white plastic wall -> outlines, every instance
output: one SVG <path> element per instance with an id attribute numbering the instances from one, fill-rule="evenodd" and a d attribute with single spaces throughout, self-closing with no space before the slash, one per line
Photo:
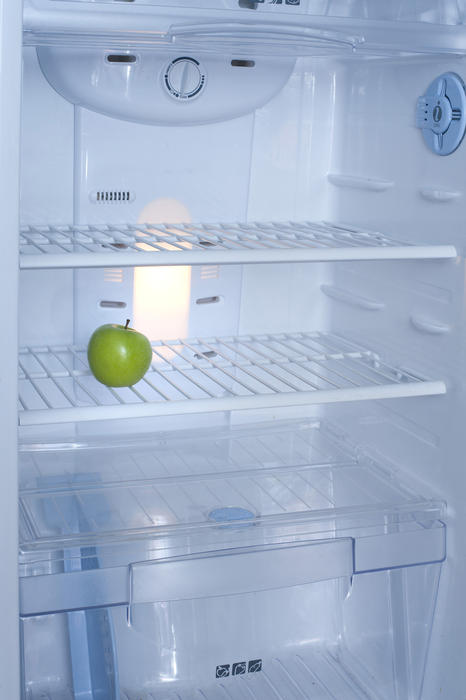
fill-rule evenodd
<path id="1" fill-rule="evenodd" d="M 2 233 L 3 251 L 0 257 L 0 315 L 3 327 L 3 340 L 0 352 L 0 466 L 1 476 L 0 503 L 0 557 L 2 572 L 0 587 L 0 617 L 4 628 L 0 643 L 0 697 L 15 700 L 19 700 L 19 634 L 18 611 L 17 556 L 17 404 L 17 343 L 18 321 L 17 299 L 18 277 L 17 233 L 18 229 L 19 149 L 19 117 L 21 72 L 20 33 L 21 3 L 1 0 L 0 7 L 0 206 L 2 213 Z"/>
<path id="2" fill-rule="evenodd" d="M 415 479 L 424 493 L 437 495 L 447 501 L 447 559 L 442 572 L 439 601 L 422 700 L 436 700 L 440 697 L 459 698 L 466 683 L 466 670 L 462 661 L 466 615 L 463 603 L 466 567 L 463 551 L 466 514 L 463 495 L 466 487 L 463 457 L 465 401 L 464 384 L 464 258 L 451 263 L 353 264 L 335 266 L 333 284 L 347 293 L 347 303 L 330 301 L 331 325 L 358 337 L 365 334 L 370 343 L 406 366 L 425 366 L 427 373 L 447 380 L 448 390 L 446 397 L 343 407 L 330 412 L 344 422 L 355 438 L 372 450 L 389 458 L 394 466 Z M 451 156 L 439 157 L 429 152 L 414 122 L 415 102 L 435 77 L 445 71 L 453 71 L 466 78 L 466 60 L 423 59 L 409 62 L 349 64 L 342 72 L 337 110 L 340 115 L 331 172 L 392 183 L 381 191 L 332 187 L 331 206 L 334 218 L 381 230 L 414 243 L 433 241 L 454 243 L 459 251 L 464 251 L 465 190 L 464 185 L 465 143 Z M 378 311 L 365 311 L 351 303 L 352 294 L 379 301 L 383 307 Z"/>

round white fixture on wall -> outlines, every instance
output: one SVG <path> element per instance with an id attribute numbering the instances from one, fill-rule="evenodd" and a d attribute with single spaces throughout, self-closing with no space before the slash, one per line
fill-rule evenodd
<path id="1" fill-rule="evenodd" d="M 206 76 L 200 64 L 196 59 L 189 57 L 179 57 L 169 63 L 164 73 L 164 84 L 170 95 L 177 100 L 188 100 L 196 97 L 201 93 L 205 86 Z"/>
<path id="2" fill-rule="evenodd" d="M 436 78 L 429 86 L 425 94 L 417 100 L 416 124 L 422 131 L 425 143 L 433 153 L 444 156 L 453 153 L 461 143 L 466 132 L 466 94 L 465 85 L 460 76 L 452 72 L 447 72 Z"/>

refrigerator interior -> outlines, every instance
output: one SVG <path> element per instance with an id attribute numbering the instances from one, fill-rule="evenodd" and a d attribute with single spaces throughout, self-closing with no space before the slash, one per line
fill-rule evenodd
<path id="1" fill-rule="evenodd" d="M 206 69 L 206 113 L 201 102 L 150 104 L 140 124 L 134 108 L 146 110 L 142 83 L 131 77 L 135 65 L 168 66 L 177 52 L 135 50 L 135 63 L 109 61 L 106 48 L 42 49 L 24 48 L 21 200 L 23 268 L 20 293 L 20 485 L 20 566 L 23 622 L 23 694 L 26 699 L 80 697 L 171 700 L 193 698 L 380 699 L 455 697 L 460 683 L 464 563 L 457 555 L 457 536 L 465 526 L 461 497 L 464 481 L 460 469 L 463 358 L 462 147 L 444 159 L 429 152 L 415 123 L 416 100 L 436 76 L 448 70 L 466 76 L 464 59 L 452 56 L 343 55 L 284 57 L 194 55 Z M 83 349 L 96 326 L 127 319 L 156 342 L 152 386 L 110 394 L 83 371 Z M 459 258 L 445 248 L 439 259 L 358 259 L 358 254 L 314 261 L 267 262 L 250 237 L 298 230 L 356 246 L 371 231 L 410 246 L 455 246 Z M 195 265 L 139 266 L 114 242 L 115 263 L 66 269 L 57 254 L 99 254 L 110 246 L 94 232 L 122 231 L 123 224 L 168 226 L 170 234 L 192 235 L 191 222 L 206 222 L 196 241 L 207 249 Z M 460 3 L 424 3 L 416 16 L 402 17 L 406 2 L 386 4 L 387 18 L 456 24 L 462 20 Z M 247 220 L 245 264 L 225 264 L 238 246 L 215 258 L 211 240 Z M 56 257 L 56 269 L 32 262 L 37 244 Z M 65 239 L 71 225 L 84 237 L 70 248 Z M 108 98 L 103 105 L 90 87 L 90 75 Z M 329 16 L 339 15 L 343 3 L 326 3 Z M 223 116 L 228 99 L 235 103 L 235 119 Z M 256 88 L 255 72 L 272 77 Z M 231 75 L 231 97 L 220 83 Z M 134 101 L 121 92 L 134 84 Z M 443 564 L 447 524 L 449 557 Z M 355 19 L 365 3 L 352 3 Z"/>

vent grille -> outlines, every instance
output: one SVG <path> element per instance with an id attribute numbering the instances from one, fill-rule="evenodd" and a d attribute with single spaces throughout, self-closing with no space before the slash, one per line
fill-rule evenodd
<path id="1" fill-rule="evenodd" d="M 211 279 L 219 279 L 219 265 L 203 265 L 201 268 L 201 272 L 200 276 L 202 280 Z"/>
<path id="2" fill-rule="evenodd" d="M 109 283 L 123 283 L 123 270 L 114 268 L 106 268 L 104 271 L 104 282 Z"/>
<path id="3" fill-rule="evenodd" d="M 95 203 L 102 204 L 127 203 L 135 200 L 134 192 L 127 190 L 98 190 L 90 193 L 90 200 Z"/>

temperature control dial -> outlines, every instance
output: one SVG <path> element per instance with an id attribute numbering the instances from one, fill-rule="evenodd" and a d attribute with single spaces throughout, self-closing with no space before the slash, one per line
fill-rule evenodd
<path id="1" fill-rule="evenodd" d="M 439 155 L 448 155 L 456 150 L 463 139 L 466 129 L 466 95 L 464 83 L 457 74 L 449 72 L 441 75 L 431 83 L 424 96 L 418 99 L 416 117 L 416 125 L 421 129 L 427 146 L 435 153 Z"/>
<path id="2" fill-rule="evenodd" d="M 177 100 L 188 100 L 198 96 L 204 90 L 206 77 L 201 65 L 196 59 L 189 57 L 180 57 L 170 62 L 164 73 L 164 84 L 170 95 Z"/>

